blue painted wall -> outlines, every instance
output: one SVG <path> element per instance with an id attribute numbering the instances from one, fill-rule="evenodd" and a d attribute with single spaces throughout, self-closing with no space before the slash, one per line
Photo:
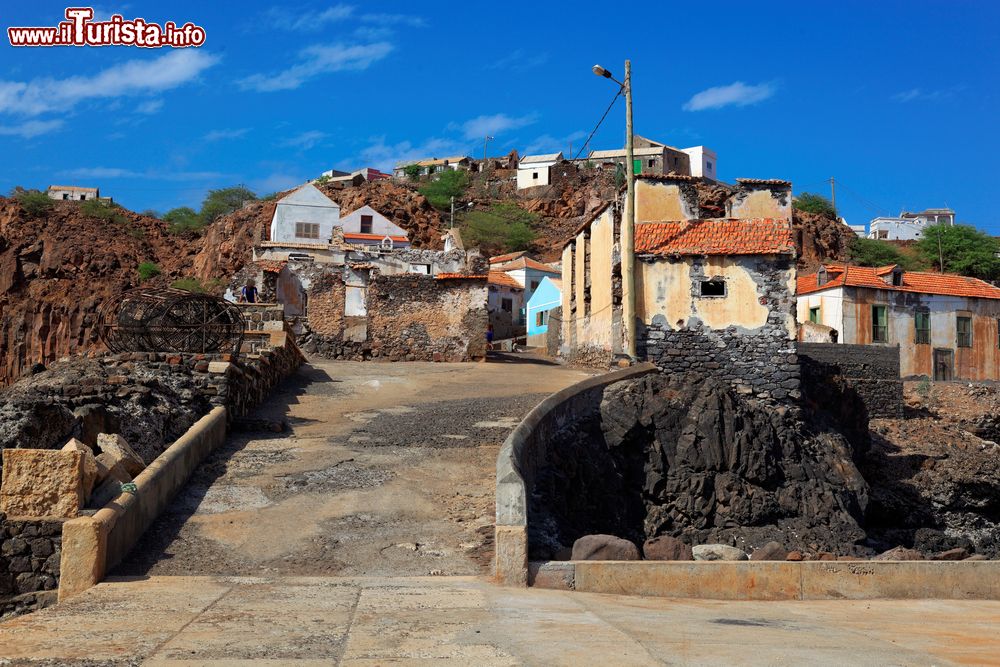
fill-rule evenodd
<path id="1" fill-rule="evenodd" d="M 561 291 L 549 277 L 545 277 L 531 296 L 527 303 L 526 309 L 527 329 L 527 335 L 544 334 L 548 329 L 548 311 L 561 305 Z M 544 322 L 541 326 L 537 324 L 537 315 L 540 311 L 547 314 L 543 317 Z"/>

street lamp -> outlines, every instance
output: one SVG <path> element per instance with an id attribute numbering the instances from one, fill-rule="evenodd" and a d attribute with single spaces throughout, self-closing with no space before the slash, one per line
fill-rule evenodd
<path id="1" fill-rule="evenodd" d="M 594 65 L 592 69 L 595 75 L 612 80 L 619 85 L 626 98 L 626 181 L 627 187 L 625 213 L 625 221 L 622 227 L 621 239 L 622 247 L 623 309 L 623 324 L 625 328 L 627 352 L 632 361 L 636 359 L 636 337 L 634 271 L 635 186 L 635 175 L 631 69 L 630 60 L 625 60 L 624 82 L 619 81 L 613 77 L 610 71 L 599 65 Z"/>

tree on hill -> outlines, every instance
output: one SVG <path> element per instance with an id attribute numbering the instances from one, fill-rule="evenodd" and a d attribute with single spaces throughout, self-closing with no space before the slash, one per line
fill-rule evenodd
<path id="1" fill-rule="evenodd" d="M 418 164 L 411 164 L 404 167 L 403 170 L 404 174 L 411 180 L 416 180 L 420 177 L 421 168 Z"/>
<path id="2" fill-rule="evenodd" d="M 240 209 L 246 201 L 257 200 L 256 194 L 244 186 L 235 186 L 226 188 L 209 191 L 203 202 L 200 214 L 205 224 L 209 224 L 219 217 L 226 215 Z"/>
<path id="3" fill-rule="evenodd" d="M 852 240 L 849 252 L 850 262 L 861 266 L 875 267 L 896 264 L 908 270 L 914 270 L 919 267 L 908 257 L 901 253 L 899 249 L 893 245 L 884 241 L 859 237 Z"/>
<path id="4" fill-rule="evenodd" d="M 934 225 L 926 228 L 923 237 L 916 245 L 919 252 L 926 261 L 942 271 L 991 280 L 1000 278 L 1000 258 L 996 257 L 1000 249 L 1000 242 L 995 238 L 969 225 Z"/>
<path id="5" fill-rule="evenodd" d="M 811 213 L 817 214 L 836 219 L 837 215 L 836 210 L 830 200 L 820 195 L 806 192 L 804 192 L 793 199 L 793 208 Z"/>
<path id="6" fill-rule="evenodd" d="M 463 237 L 479 247 L 483 253 L 491 255 L 528 249 L 536 236 L 535 228 L 539 219 L 538 214 L 523 209 L 513 203 L 506 202 L 493 204 L 487 211 L 471 211 L 464 216 L 462 228 Z"/>
<path id="7" fill-rule="evenodd" d="M 18 201 L 21 206 L 23 211 L 30 217 L 35 218 L 40 217 L 52 208 L 54 203 L 47 194 L 38 190 L 26 190 L 20 187 L 16 187 L 11 191 L 10 196 Z"/>
<path id="8" fill-rule="evenodd" d="M 465 171 L 451 170 L 445 170 L 439 174 L 437 178 L 430 181 L 420 188 L 419 192 L 425 196 L 432 206 L 440 210 L 450 209 L 451 197 L 459 198 L 467 189 L 469 185 L 469 176 Z"/>
<path id="9" fill-rule="evenodd" d="M 171 210 L 164 214 L 163 219 L 169 224 L 168 228 L 171 233 L 179 234 L 187 232 L 195 232 L 201 229 L 205 225 L 204 221 L 196 211 L 189 207 L 178 207 Z"/>

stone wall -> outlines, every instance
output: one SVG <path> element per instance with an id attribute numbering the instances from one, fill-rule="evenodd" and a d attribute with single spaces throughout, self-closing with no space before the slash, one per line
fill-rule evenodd
<path id="1" fill-rule="evenodd" d="M 904 409 L 903 383 L 900 377 L 900 359 L 899 348 L 895 346 L 862 345 L 800 342 L 798 348 L 802 369 L 803 381 L 811 385 L 823 385 L 829 378 L 840 377 L 856 392 L 863 402 L 870 417 L 902 418 Z"/>
<path id="2" fill-rule="evenodd" d="M 759 302 L 768 308 L 766 322 L 754 330 L 732 325 L 722 329 L 711 329 L 696 316 L 689 317 L 682 328 L 674 329 L 663 315 L 655 315 L 650 323 L 642 325 L 637 333 L 637 353 L 639 357 L 653 362 L 662 370 L 669 373 L 693 372 L 727 381 L 741 393 L 784 402 L 796 402 L 800 397 L 800 369 L 795 342 L 788 328 L 789 313 L 794 313 L 794 296 L 787 283 L 787 274 L 792 261 L 789 257 L 773 260 L 761 259 L 748 262 L 746 266 L 754 281 Z M 703 277 L 701 263 L 694 261 L 690 273 L 693 299 Z"/>
<path id="3" fill-rule="evenodd" d="M 0 619 L 36 610 L 54 603 L 58 581 L 63 520 L 51 519 L 8 519 L 0 513 Z"/>

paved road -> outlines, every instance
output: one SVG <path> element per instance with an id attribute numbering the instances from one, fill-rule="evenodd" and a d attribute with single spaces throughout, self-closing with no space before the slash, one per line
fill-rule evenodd
<path id="1" fill-rule="evenodd" d="M 510 429 L 545 396 L 586 377 L 585 372 L 526 357 L 507 356 L 507 362 L 468 364 L 319 362 L 303 368 L 295 379 L 283 387 L 255 417 L 288 421 L 291 432 L 278 435 L 267 432 L 236 434 L 201 467 L 188 485 L 115 574 L 130 575 L 473 575 L 486 573 L 492 554 L 496 454 Z"/>
<path id="2" fill-rule="evenodd" d="M 290 434 L 247 433 L 234 435 L 199 471 L 135 553 L 110 580 L 65 603 L 0 624 L 0 665 L 212 665 L 449 664 L 468 665 L 844 664 L 873 665 L 987 664 L 1000 662 L 1000 602 L 903 601 L 746 603 L 656 599 L 494 587 L 483 575 L 490 559 L 495 455 L 511 426 L 541 397 L 585 377 L 578 369 L 514 361 L 473 365 L 321 363 L 306 367 L 258 416 L 290 421 Z"/>

